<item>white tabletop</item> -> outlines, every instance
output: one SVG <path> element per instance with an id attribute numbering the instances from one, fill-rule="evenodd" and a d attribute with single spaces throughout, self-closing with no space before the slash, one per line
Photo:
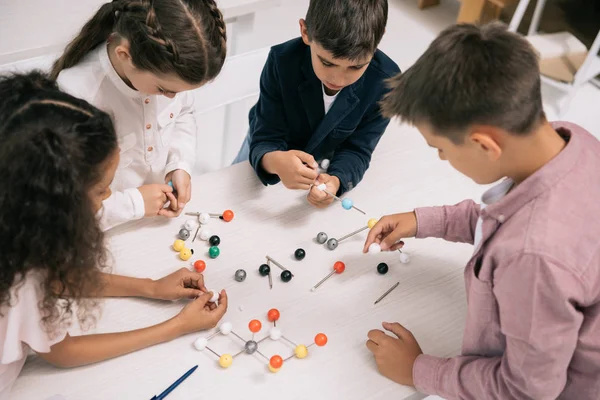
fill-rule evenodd
<path id="1" fill-rule="evenodd" d="M 280 309 L 281 318 L 278 324 L 288 338 L 298 343 L 310 344 L 317 333 L 325 332 L 330 342 L 323 348 L 311 348 L 309 358 L 288 360 L 277 375 L 269 372 L 260 356 L 240 355 L 228 370 L 221 369 L 212 353 L 196 351 L 192 346 L 194 339 L 209 332 L 188 336 L 103 363 L 70 370 L 57 369 L 34 357 L 28 361 L 13 390 L 13 399 L 42 399 L 59 393 L 67 399 L 148 399 L 162 391 L 192 366 L 198 364 L 199 369 L 169 396 L 168 400 L 221 398 L 226 399 L 403 399 L 415 395 L 414 390 L 392 383 L 377 372 L 373 358 L 364 345 L 368 330 L 379 327 L 382 321 L 398 321 L 412 330 L 425 352 L 440 356 L 451 356 L 459 353 L 465 317 L 465 301 L 462 270 L 472 248 L 435 239 L 406 241 L 406 250 L 413 257 L 409 265 L 400 264 L 397 253 L 384 253 L 373 256 L 361 254 L 364 233 L 340 244 L 337 250 L 330 251 L 312 240 L 320 230 L 337 238 L 366 224 L 367 218 L 424 205 L 454 203 L 468 197 L 477 198 L 483 190 L 442 163 L 413 128 L 392 126 L 383 138 L 364 181 L 349 194 L 357 206 L 368 212 L 367 217 L 336 204 L 326 210 L 316 210 L 307 204 L 302 193 L 286 190 L 282 185 L 264 188 L 247 163 L 193 178 L 193 199 L 187 206 L 188 211 L 218 212 L 230 208 L 237 213 L 232 223 L 211 220 L 212 231 L 221 237 L 221 256 L 215 260 L 208 260 L 206 242 L 193 244 L 197 256 L 207 260 L 206 281 L 209 288 L 229 290 L 230 306 L 224 320 L 233 322 L 235 332 L 249 339 L 248 322 L 255 317 L 264 322 L 259 338 L 267 332 L 266 312 L 273 307 Z M 133 276 L 158 278 L 184 265 L 170 247 L 185 217 L 172 220 L 144 220 L 111 232 L 110 245 L 115 262 L 114 272 Z M 97 325 L 97 332 L 129 330 L 160 322 L 176 314 L 183 304 L 133 299 L 105 300 L 103 316 Z M 296 275 L 290 283 L 283 283 L 275 272 L 273 290 L 269 290 L 267 279 L 259 276 L 257 270 L 267 254 L 284 264 Z M 233 337 L 216 336 L 209 346 L 219 353 L 234 353 L 242 348 Z M 346 263 L 346 273 L 334 276 L 313 294 L 309 289 L 330 270 L 337 259 Z M 267 340 L 260 345 L 261 351 L 269 356 L 274 354 L 291 355 L 293 350 L 282 343 Z M 376 307 L 372 303 L 397 280 L 401 285 Z M 244 283 L 233 281 L 233 274 L 239 267 L 249 272 Z M 377 274 L 376 265 L 383 260 L 389 264 L 390 272 L 383 276 Z M 308 253 L 303 261 L 293 260 L 293 252 L 301 246 Z"/>

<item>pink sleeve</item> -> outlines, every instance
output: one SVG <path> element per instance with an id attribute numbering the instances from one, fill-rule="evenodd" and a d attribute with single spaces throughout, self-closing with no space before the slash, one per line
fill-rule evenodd
<path id="1" fill-rule="evenodd" d="M 413 370 L 413 377 L 417 389 L 428 394 L 436 394 L 448 399 L 504 399 L 511 398 L 528 399 L 557 398 L 565 387 L 568 367 L 576 347 L 583 316 L 574 305 L 582 302 L 585 296 L 584 284 L 573 274 L 565 268 L 537 255 L 523 254 L 502 269 L 502 276 L 495 281 L 494 293 L 499 305 L 501 331 L 507 340 L 505 353 L 496 357 L 462 356 L 451 358 L 441 358 L 424 355 L 418 357 Z"/>
<path id="2" fill-rule="evenodd" d="M 418 208 L 414 210 L 417 217 L 417 238 L 424 238 L 431 237 L 442 238 L 448 241 L 457 242 L 461 242 L 473 244 L 475 228 L 480 214 L 480 206 L 471 200 L 466 200 L 456 205 L 450 206 Z"/>
<path id="3" fill-rule="evenodd" d="M 27 346 L 36 352 L 46 353 L 50 351 L 51 346 L 63 340 L 66 335 L 65 331 L 60 329 L 49 335 L 41 323 L 42 315 L 38 306 L 43 297 L 43 292 L 41 288 L 39 275 L 30 273 L 23 283 L 11 291 L 11 307 L 3 306 L 0 318 L 0 364 L 9 364 L 27 356 Z"/>

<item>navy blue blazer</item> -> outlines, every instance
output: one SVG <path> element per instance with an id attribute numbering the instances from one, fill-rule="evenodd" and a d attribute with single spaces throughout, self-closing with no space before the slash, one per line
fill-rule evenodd
<path id="1" fill-rule="evenodd" d="M 352 85 L 344 88 L 338 95 L 329 112 L 325 115 L 322 84 L 313 71 L 309 47 L 299 37 L 272 48 L 261 76 L 259 101 L 249 112 L 250 132 L 250 150 L 249 161 L 264 185 L 279 183 L 279 177 L 265 171 L 260 165 L 263 155 L 273 151 L 300 150 L 310 154 L 317 160 L 328 158 L 330 163 L 327 173 L 338 177 L 341 183 L 338 195 L 350 190 L 358 184 L 369 166 L 372 153 L 390 121 L 381 116 L 378 103 L 387 91 L 384 81 L 400 72 L 398 66 L 382 52 L 378 50 L 361 78 Z"/>

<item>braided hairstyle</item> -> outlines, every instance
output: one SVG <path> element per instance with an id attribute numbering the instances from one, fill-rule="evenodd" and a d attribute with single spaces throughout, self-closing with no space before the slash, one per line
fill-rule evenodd
<path id="1" fill-rule="evenodd" d="M 206 83 L 218 75 L 223 65 L 226 55 L 226 27 L 223 17 L 214 0 L 115 0 L 101 6 L 97 12 L 84 26 L 79 34 L 66 48 L 65 52 L 54 64 L 51 74 L 51 79 L 56 79 L 61 70 L 72 67 L 81 61 L 85 55 L 102 43 L 107 41 L 111 35 L 128 40 L 133 63 L 138 69 L 160 74 L 174 74 L 186 82 L 192 84 Z"/>
<path id="2" fill-rule="evenodd" d="M 12 305 L 19 299 L 11 298 L 11 288 L 19 288 L 30 272 L 42 274 L 41 289 L 44 295 L 39 304 L 44 326 L 51 333 L 59 324 L 71 322 L 74 302 L 78 304 L 77 315 L 80 323 L 86 323 L 94 320 L 95 301 L 84 299 L 83 282 L 88 289 L 96 289 L 99 281 L 97 274 L 106 266 L 107 257 L 103 233 L 99 227 L 89 190 L 104 177 L 104 164 L 119 147 L 112 122 L 108 115 L 85 102 L 59 91 L 55 82 L 39 72 L 0 78 L 0 185 L 7 190 L 0 191 L 0 317 L 4 308 Z"/>

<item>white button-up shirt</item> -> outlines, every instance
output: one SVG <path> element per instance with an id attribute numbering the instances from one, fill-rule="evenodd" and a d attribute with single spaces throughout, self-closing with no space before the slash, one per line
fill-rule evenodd
<path id="1" fill-rule="evenodd" d="M 165 183 L 165 175 L 174 170 L 181 169 L 191 174 L 195 160 L 196 138 L 196 122 L 194 111 L 193 97 L 188 93 L 179 93 L 172 99 L 159 95 L 147 95 L 129 87 L 119 76 L 113 67 L 109 58 L 106 45 L 103 44 L 89 54 L 76 66 L 64 70 L 59 74 L 58 83 L 61 89 L 88 102 L 111 115 L 114 122 L 119 143 L 121 159 L 111 187 L 114 194 L 103 203 L 103 210 L 100 215 L 102 229 L 106 230 L 125 222 L 143 217 L 145 213 L 144 201 L 137 187 L 153 183 Z"/>

